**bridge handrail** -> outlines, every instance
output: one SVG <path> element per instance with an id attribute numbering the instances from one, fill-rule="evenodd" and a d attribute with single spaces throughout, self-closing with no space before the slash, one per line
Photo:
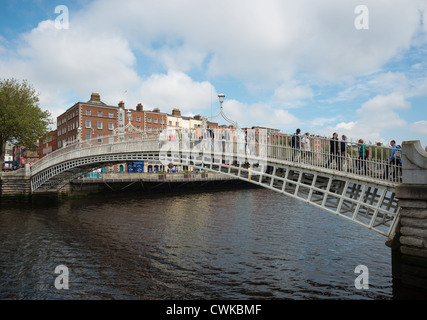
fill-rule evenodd
<path id="1" fill-rule="evenodd" d="M 169 143 L 172 150 L 188 150 L 200 142 L 203 147 L 200 152 L 209 152 L 216 156 L 238 155 L 242 159 L 254 163 L 260 160 L 280 160 L 340 171 L 348 174 L 368 177 L 378 180 L 397 183 L 401 181 L 402 169 L 401 163 L 392 163 L 388 161 L 394 148 L 357 142 L 332 140 L 328 137 L 312 136 L 306 136 L 307 144 L 301 144 L 300 148 L 292 146 L 292 135 L 276 132 L 270 132 L 263 129 L 234 130 L 230 129 L 212 129 L 213 137 L 206 130 L 200 135 L 196 130 L 176 129 L 172 131 L 165 130 L 161 135 L 153 135 L 149 136 L 140 132 L 107 136 L 70 144 L 53 152 L 31 165 L 31 172 L 36 173 L 63 161 L 85 156 L 99 155 L 104 153 L 115 153 L 139 151 L 149 151 L 158 152 L 164 143 Z M 366 156 L 360 156 L 359 151 L 361 147 L 368 151 Z M 337 147 L 336 152 L 331 153 L 331 146 Z M 310 150 L 304 150 L 305 145 L 309 146 Z M 340 149 L 345 146 L 345 153 Z"/>

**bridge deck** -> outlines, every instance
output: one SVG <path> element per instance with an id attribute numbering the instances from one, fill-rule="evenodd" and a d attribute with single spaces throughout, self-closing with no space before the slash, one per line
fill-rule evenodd
<path id="1" fill-rule="evenodd" d="M 388 159 L 393 152 L 391 148 L 360 145 L 352 143 L 345 144 L 345 153 L 341 147 L 332 152 L 337 146 L 336 141 L 317 137 L 310 137 L 310 151 L 291 147 L 291 137 L 260 130 L 247 131 L 237 130 L 223 131 L 215 131 L 214 136 L 196 137 L 193 132 L 175 131 L 156 137 L 148 137 L 140 133 L 127 133 L 123 135 L 91 140 L 71 145 L 56 151 L 35 163 L 31 168 L 32 174 L 32 189 L 59 187 L 81 174 L 110 164 L 137 161 L 158 161 L 164 164 L 175 163 L 191 166 L 200 166 L 206 170 L 237 177 L 299 199 L 354 221 L 385 235 L 390 235 L 398 216 L 397 201 L 394 197 L 395 188 L 401 180 L 401 164 L 389 164 Z M 360 151 L 368 150 L 368 156 L 361 156 Z"/>

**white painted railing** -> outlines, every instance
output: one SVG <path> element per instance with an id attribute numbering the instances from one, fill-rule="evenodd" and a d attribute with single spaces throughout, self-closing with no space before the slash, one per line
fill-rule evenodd
<path id="1" fill-rule="evenodd" d="M 376 180 L 397 183 L 401 181 L 402 170 L 401 161 L 390 161 L 392 154 L 396 154 L 395 148 L 375 145 L 369 145 L 359 142 L 333 140 L 329 138 L 316 136 L 300 136 L 299 146 L 293 143 L 293 136 L 277 132 L 269 132 L 263 129 L 249 129 L 245 130 L 219 129 L 201 131 L 184 129 L 178 130 L 164 130 L 159 136 L 148 136 L 143 133 L 126 133 L 122 135 L 108 136 L 75 143 L 55 151 L 36 162 L 30 167 L 33 175 L 55 165 L 70 160 L 104 154 L 114 154 L 138 152 L 192 152 L 196 154 L 202 153 L 207 156 L 237 161 L 238 164 L 277 161 L 284 161 L 307 165 L 311 167 L 325 168 L 350 175 L 368 177 Z"/>

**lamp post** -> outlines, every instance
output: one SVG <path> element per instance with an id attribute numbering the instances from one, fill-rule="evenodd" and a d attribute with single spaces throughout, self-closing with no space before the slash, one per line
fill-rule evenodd
<path id="1" fill-rule="evenodd" d="M 221 92 L 218 96 L 220 104 L 220 107 L 222 111 L 222 105 L 224 101 L 225 97 L 225 95 Z"/>
<path id="2" fill-rule="evenodd" d="M 238 128 L 238 124 L 237 122 L 230 119 L 224 114 L 223 109 L 223 104 L 225 97 L 224 93 L 222 91 L 218 96 L 220 104 L 220 113 L 225 120 L 233 125 L 233 126 L 236 130 Z"/>

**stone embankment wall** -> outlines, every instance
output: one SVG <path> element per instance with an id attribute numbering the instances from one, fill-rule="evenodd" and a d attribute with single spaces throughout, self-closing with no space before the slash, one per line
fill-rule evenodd
<path id="1" fill-rule="evenodd" d="M 10 172 L 2 172 L 0 178 L 0 194 L 2 197 L 23 196 L 29 196 L 31 193 L 31 185 L 28 165 L 26 168 L 22 168 L 18 170 Z"/>
<path id="2" fill-rule="evenodd" d="M 396 234 L 393 243 L 393 277 L 398 279 L 402 284 L 427 289 L 427 151 L 422 148 L 419 141 L 403 142 L 403 157 L 402 161 L 403 173 L 403 180 L 401 185 L 396 188 L 396 196 L 399 200 L 400 212 L 400 220 L 396 230 Z"/>

